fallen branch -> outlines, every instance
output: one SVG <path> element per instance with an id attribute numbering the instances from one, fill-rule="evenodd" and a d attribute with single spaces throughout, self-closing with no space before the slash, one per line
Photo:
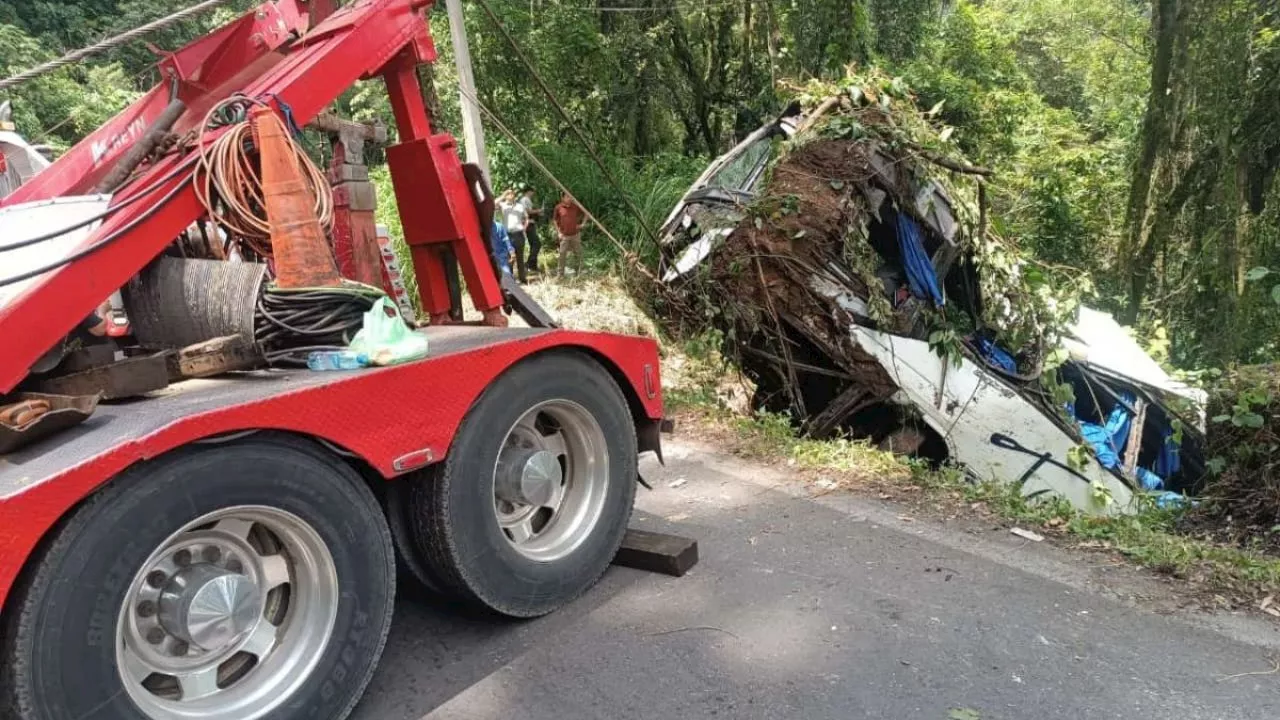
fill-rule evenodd
<path id="1" fill-rule="evenodd" d="M 754 263 L 760 283 L 760 289 L 764 296 L 768 310 L 774 322 L 779 338 L 779 342 L 786 360 L 785 369 L 794 409 L 798 411 L 800 418 L 807 415 L 799 381 L 796 375 L 794 362 L 789 349 L 785 332 L 784 332 L 767 283 L 765 279 L 761 262 L 756 258 Z"/>
<path id="2" fill-rule="evenodd" d="M 833 108 L 840 100 L 840 96 L 832 96 L 823 101 L 819 106 L 806 117 L 801 125 L 797 130 L 797 135 L 812 128 L 818 120 Z"/>
<path id="3" fill-rule="evenodd" d="M 959 173 L 990 177 L 995 175 L 995 171 L 985 167 L 970 165 L 922 148 L 916 148 L 920 155 L 931 162 L 942 167 Z"/>

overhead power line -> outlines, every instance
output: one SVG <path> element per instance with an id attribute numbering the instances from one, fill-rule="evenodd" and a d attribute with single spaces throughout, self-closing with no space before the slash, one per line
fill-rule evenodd
<path id="1" fill-rule="evenodd" d="M 596 216 L 575 196 L 572 192 L 500 118 L 473 94 L 460 87 L 461 93 L 476 106 L 501 133 L 511 140 L 534 166 L 582 210 L 588 221 L 592 222 L 618 249 L 645 277 L 657 283 L 657 279 L 640 261 L 636 254 L 631 250 Z"/>
<path id="2" fill-rule="evenodd" d="M 706 2 L 675 2 L 670 5 L 603 6 L 577 5 L 557 5 L 562 9 L 601 12 L 631 12 L 664 11 L 671 7 L 685 11 L 721 9 L 727 7 L 743 5 L 743 0 L 711 0 Z M 747 0 L 754 3 L 760 0 Z"/>
<path id="3" fill-rule="evenodd" d="M 593 146 L 557 99 L 526 54 L 495 13 L 487 0 L 476 0 L 513 50 L 562 120 L 564 121 L 601 171 L 607 181 L 619 195 L 651 241 L 657 246 L 661 244 L 659 239 L 643 214 L 613 176 Z"/>
<path id="4" fill-rule="evenodd" d="M 13 87 L 89 57 L 118 47 L 151 33 L 168 27 L 201 13 L 232 1 L 233 0 L 206 0 L 198 4 L 171 14 L 136 28 L 67 54 L 59 58 L 42 64 L 8 78 L 0 81 L 0 90 Z"/>
<path id="5" fill-rule="evenodd" d="M 669 5 L 646 5 L 614 6 L 554 4 L 555 9 L 585 12 L 618 13 L 664 12 L 670 8 L 687 12 L 715 10 L 741 6 L 745 2 L 751 4 L 760 4 L 763 0 L 707 0 L 703 2 L 674 2 Z M 536 15 L 537 13 L 515 5 L 503 9 L 510 10 L 526 15 Z"/>

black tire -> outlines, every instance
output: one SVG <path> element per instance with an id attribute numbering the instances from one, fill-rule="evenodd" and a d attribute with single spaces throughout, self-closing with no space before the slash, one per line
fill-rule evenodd
<path id="1" fill-rule="evenodd" d="M 260 505 L 285 510 L 307 522 L 326 544 L 337 570 L 340 597 L 332 635 L 312 673 L 289 700 L 266 715 L 272 720 L 340 720 L 349 714 L 364 691 L 384 647 L 393 609 L 395 572 L 393 548 L 387 524 L 370 490 L 352 469 L 302 441 L 261 438 L 231 445 L 186 449 L 129 470 L 82 503 L 56 529 L 10 603 L 0 668 L 0 717 L 26 720 L 147 719 L 124 690 L 116 659 L 117 616 L 135 574 L 173 532 L 208 513 L 233 506 Z"/>
<path id="2" fill-rule="evenodd" d="M 480 397 L 464 419 L 446 459 L 436 469 L 432 476 L 412 485 L 413 539 L 433 586 L 448 597 L 473 607 L 515 618 L 532 618 L 552 612 L 580 595 L 602 576 L 620 547 L 634 504 L 638 454 L 634 424 L 626 399 L 609 373 L 595 361 L 577 352 L 553 352 L 528 358 L 499 377 Z M 525 412 L 548 400 L 569 400 L 588 410 L 603 432 L 609 456 L 608 487 L 602 513 L 592 533 L 570 554 L 553 562 L 535 562 L 516 551 L 502 532 L 494 515 L 494 468 L 505 435 Z"/>

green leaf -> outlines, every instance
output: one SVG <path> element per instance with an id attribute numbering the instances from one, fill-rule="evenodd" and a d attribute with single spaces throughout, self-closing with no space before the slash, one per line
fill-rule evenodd
<path id="1" fill-rule="evenodd" d="M 1091 487 L 1091 499 L 1093 503 L 1104 508 L 1109 506 L 1114 503 L 1114 498 L 1109 487 L 1096 480 L 1090 483 Z"/>
<path id="2" fill-rule="evenodd" d="M 1225 470 L 1227 463 L 1225 459 L 1221 457 L 1213 457 L 1206 462 L 1206 467 L 1212 475 L 1219 475 Z"/>
<path id="3" fill-rule="evenodd" d="M 1280 284 L 1272 287 L 1271 293 L 1271 297 L 1276 304 L 1280 304 Z"/>
<path id="4" fill-rule="evenodd" d="M 1264 423 L 1264 418 L 1260 415 L 1256 413 L 1247 413 L 1241 417 L 1241 424 L 1245 427 L 1256 429 L 1263 427 Z"/>
<path id="5" fill-rule="evenodd" d="M 1221 415 L 1215 416 L 1210 420 L 1214 423 L 1222 423 L 1231 420 L 1231 415 Z"/>
<path id="6" fill-rule="evenodd" d="M 1254 281 L 1262 279 L 1271 273 L 1270 268 L 1259 266 L 1253 268 L 1247 272 L 1245 278 L 1249 281 Z"/>
<path id="7" fill-rule="evenodd" d="M 977 710 L 970 708 L 952 708 L 948 715 L 948 720 L 981 720 L 981 714 Z"/>
<path id="8" fill-rule="evenodd" d="M 838 191 L 842 190 L 845 186 L 844 181 L 840 180 L 831 180 L 830 185 L 833 189 Z"/>

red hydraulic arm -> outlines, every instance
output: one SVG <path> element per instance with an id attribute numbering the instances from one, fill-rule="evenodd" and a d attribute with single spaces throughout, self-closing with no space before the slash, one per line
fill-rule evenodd
<path id="1" fill-rule="evenodd" d="M 501 296 L 452 136 L 432 134 L 415 69 L 419 63 L 435 61 L 436 53 L 423 13 L 432 0 L 356 0 L 314 25 L 312 17 L 326 15 L 327 1 L 278 0 L 261 5 L 223 28 L 165 57 L 159 64 L 167 80 L 72 149 L 47 170 L 1 202 L 1 206 L 91 192 L 133 142 L 140 137 L 175 96 L 188 108 L 172 130 L 179 135 L 201 129 L 207 109 L 236 92 L 270 102 L 298 125 L 306 125 L 357 80 L 382 77 L 387 85 L 399 132 L 399 143 L 387 150 L 406 240 L 411 247 L 423 305 L 435 323 L 448 317 L 449 296 L 441 250 L 453 247 L 474 303 L 490 323 L 500 318 Z M 36 360 L 141 269 L 204 213 L 190 182 L 194 152 L 170 154 L 140 172 L 113 197 L 114 212 L 81 246 L 84 257 L 43 275 L 0 309 L 0 393 L 12 391 Z M 215 133 L 205 133 L 202 141 L 212 143 Z"/>

